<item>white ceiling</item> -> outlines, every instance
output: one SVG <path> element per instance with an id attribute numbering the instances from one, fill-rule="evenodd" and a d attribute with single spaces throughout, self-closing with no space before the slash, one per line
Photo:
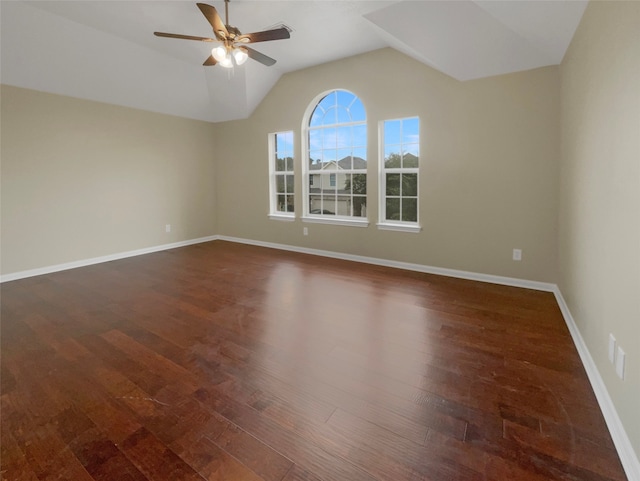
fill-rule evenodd
<path id="1" fill-rule="evenodd" d="M 276 66 L 266 67 L 251 60 L 231 71 L 218 67 L 203 67 L 202 62 L 208 57 L 212 44 L 154 37 L 154 30 L 198 36 L 212 36 L 212 29 L 193 1 L 46 1 L 0 1 L 1 50 L 0 80 L 6 84 L 214 122 L 248 117 L 283 73 L 390 46 L 461 81 L 523 70 L 560 63 L 587 4 L 587 0 L 513 0 L 509 1 L 461 0 L 427 1 L 338 0 L 231 0 L 229 21 L 246 33 L 263 30 L 283 22 L 293 29 L 291 39 L 254 44 L 254 48 L 276 59 Z M 214 6 L 224 15 L 223 0 L 201 0 Z"/>

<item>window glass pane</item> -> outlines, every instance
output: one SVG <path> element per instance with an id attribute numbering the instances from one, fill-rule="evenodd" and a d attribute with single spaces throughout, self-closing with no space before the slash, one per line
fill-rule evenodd
<path id="1" fill-rule="evenodd" d="M 335 190 L 335 176 L 334 179 L 334 184 L 332 187 L 331 182 L 331 176 L 335 174 L 322 174 L 322 187 L 323 191 L 331 190 Z"/>
<path id="2" fill-rule="evenodd" d="M 353 170 L 367 170 L 367 159 L 366 148 L 353 148 Z"/>
<path id="3" fill-rule="evenodd" d="M 344 127 L 338 127 L 336 130 L 336 148 L 351 148 L 351 127 L 346 126 Z"/>
<path id="4" fill-rule="evenodd" d="M 351 196 L 338 196 L 337 201 L 337 215 L 351 216 Z"/>
<path id="5" fill-rule="evenodd" d="M 310 175 L 309 180 L 310 193 L 311 192 L 318 192 L 321 186 L 321 178 L 319 174 L 313 174 L 315 175 Z"/>
<path id="6" fill-rule="evenodd" d="M 292 135 L 289 135 L 289 133 L 280 133 L 276 135 L 276 151 L 280 153 L 289 152 L 293 151 L 293 142 Z"/>
<path id="7" fill-rule="evenodd" d="M 286 178 L 286 191 L 289 195 L 290 194 L 294 193 L 294 176 L 292 175 L 287 175 Z"/>
<path id="8" fill-rule="evenodd" d="M 403 168 L 418 168 L 419 161 L 417 153 L 417 148 L 412 151 L 409 149 L 403 149 Z"/>
<path id="9" fill-rule="evenodd" d="M 360 217 L 366 217 L 366 196 L 353 196 L 352 201 L 353 216 Z"/>
<path id="10" fill-rule="evenodd" d="M 413 222 L 417 222 L 417 199 L 413 198 L 414 199 L 408 198 L 402 198 L 402 221 Z"/>
<path id="11" fill-rule="evenodd" d="M 386 174 L 386 196 L 400 196 L 400 174 Z"/>
<path id="12" fill-rule="evenodd" d="M 350 123 L 351 119 L 349 111 L 343 106 L 345 105 L 342 105 L 337 108 L 337 122 L 340 123 Z"/>
<path id="13" fill-rule="evenodd" d="M 417 143 L 409 143 L 407 144 L 403 144 L 403 154 L 407 154 L 409 153 L 417 157 L 419 154 L 419 144 Z"/>
<path id="14" fill-rule="evenodd" d="M 312 151 L 318 150 L 322 148 L 322 133 L 323 129 L 311 129 L 309 132 L 309 150 Z"/>
<path id="15" fill-rule="evenodd" d="M 336 158 L 337 160 L 337 150 L 333 149 L 331 150 L 325 150 L 323 153 L 323 160 L 322 169 L 326 171 L 333 170 L 337 170 Z"/>
<path id="16" fill-rule="evenodd" d="M 276 175 L 276 192 L 279 193 L 285 193 L 285 185 L 284 176 L 282 175 Z"/>
<path id="17" fill-rule="evenodd" d="M 310 195 L 309 198 L 309 210 L 311 214 L 315 214 L 320 213 L 321 205 L 321 197 L 318 195 Z"/>
<path id="18" fill-rule="evenodd" d="M 293 172 L 294 169 L 293 164 L 293 158 L 292 156 L 288 156 L 286 160 L 286 170 L 290 172 Z"/>
<path id="19" fill-rule="evenodd" d="M 286 196 L 284 195 L 278 195 L 277 198 L 277 211 L 284 212 L 286 211 Z"/>
<path id="20" fill-rule="evenodd" d="M 390 147 L 385 147 L 385 168 L 400 168 L 402 159 L 399 153 Z M 387 152 L 388 149 L 388 154 Z"/>
<path id="21" fill-rule="evenodd" d="M 292 195 L 287 195 L 286 198 L 287 208 L 287 212 L 294 212 L 294 196 Z"/>
<path id="22" fill-rule="evenodd" d="M 329 186 L 333 188 L 337 187 L 336 186 L 336 174 L 330 174 L 329 177 Z"/>
<path id="23" fill-rule="evenodd" d="M 354 125 L 352 128 L 353 139 L 352 141 L 354 147 L 366 147 L 367 143 L 367 129 L 366 125 Z"/>
<path id="24" fill-rule="evenodd" d="M 413 173 L 414 174 L 402 174 L 402 196 L 417 196 L 417 174 Z"/>
<path id="25" fill-rule="evenodd" d="M 324 149 L 337 148 L 337 133 L 335 128 L 322 128 L 323 147 Z"/>
<path id="26" fill-rule="evenodd" d="M 327 111 L 324 116 L 323 121 L 323 125 L 335 125 L 337 122 L 337 109 L 336 107 L 332 107 L 327 110 Z"/>
<path id="27" fill-rule="evenodd" d="M 386 198 L 386 220 L 400 220 L 400 198 Z"/>
<path id="28" fill-rule="evenodd" d="M 415 143 L 419 142 L 419 118 L 411 118 L 409 119 L 403 119 L 402 124 L 402 143 Z"/>
<path id="29" fill-rule="evenodd" d="M 353 122 L 360 121 L 366 121 L 366 115 L 364 107 L 360 99 L 356 99 L 353 103 L 352 101 L 350 108 L 351 118 Z"/>
<path id="30" fill-rule="evenodd" d="M 341 149 L 337 151 L 338 165 L 339 170 L 351 170 L 352 166 L 351 149 Z"/>
<path id="31" fill-rule="evenodd" d="M 366 174 L 353 174 L 352 179 L 352 190 L 353 194 L 359 194 L 366 195 Z"/>
<path id="32" fill-rule="evenodd" d="M 401 144 L 401 120 L 389 120 L 384 122 L 384 145 L 395 144 Z"/>
<path id="33" fill-rule="evenodd" d="M 336 209 L 336 199 L 334 195 L 322 195 L 322 210 L 321 215 L 335 215 Z"/>
<path id="34" fill-rule="evenodd" d="M 309 156 L 309 160 L 310 164 L 309 169 L 312 170 L 317 170 L 321 169 L 322 159 L 322 151 L 320 150 L 318 151 L 310 151 Z"/>
<path id="35" fill-rule="evenodd" d="M 339 179 L 340 185 L 338 186 L 344 193 L 348 193 L 351 194 L 352 192 L 352 174 L 341 174 Z"/>
<path id="36" fill-rule="evenodd" d="M 286 159 L 280 157 L 276 157 L 275 164 L 275 170 L 278 171 L 284 171 L 286 168 Z"/>

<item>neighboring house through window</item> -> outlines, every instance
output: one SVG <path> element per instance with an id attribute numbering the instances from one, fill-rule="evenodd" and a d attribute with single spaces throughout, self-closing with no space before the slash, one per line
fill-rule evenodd
<path id="1" fill-rule="evenodd" d="M 304 147 L 303 173 L 308 180 L 304 181 L 304 220 L 309 221 L 366 225 L 366 221 L 367 129 L 365 109 L 360 99 L 353 93 L 343 90 L 335 90 L 322 95 L 311 104 L 303 122 L 303 136 L 306 143 Z"/>
<path id="2" fill-rule="evenodd" d="M 270 182 L 270 216 L 273 218 L 280 218 L 286 220 L 294 220 L 294 169 L 293 160 L 294 156 L 293 135 L 292 131 L 269 134 L 269 160 Z"/>

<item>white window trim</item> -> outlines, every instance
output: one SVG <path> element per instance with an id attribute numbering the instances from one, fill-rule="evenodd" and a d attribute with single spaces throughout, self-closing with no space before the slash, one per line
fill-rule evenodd
<path id="1" fill-rule="evenodd" d="M 391 119 L 385 119 L 378 122 L 378 150 L 379 154 L 378 171 L 378 212 L 379 219 L 376 225 L 378 229 L 403 232 L 419 233 L 422 229 L 420 222 L 420 169 L 421 163 L 419 163 L 417 168 L 394 168 L 386 169 L 384 163 L 385 150 L 384 135 L 384 123 L 387 121 L 401 120 L 417 118 L 421 125 L 419 116 L 406 117 Z M 417 194 L 417 222 L 394 221 L 386 220 L 386 179 L 384 175 L 388 173 L 404 173 L 408 174 L 412 173 L 416 173 L 418 177 Z M 422 136 L 420 132 L 420 140 L 419 145 L 422 146 Z"/>
<path id="2" fill-rule="evenodd" d="M 302 180 L 302 198 L 302 205 L 303 209 L 301 218 L 303 222 L 308 223 L 342 225 L 358 227 L 368 227 L 369 223 L 369 215 L 367 209 L 367 217 L 360 218 L 356 217 L 329 216 L 325 216 L 309 214 L 309 180 L 310 176 L 309 161 L 309 123 L 312 115 L 319 102 L 326 96 L 332 92 L 338 90 L 344 90 L 350 93 L 354 93 L 348 90 L 339 88 L 333 88 L 318 94 L 308 105 L 302 117 L 301 136 Z M 331 124 L 323 127 L 328 128 L 347 125 L 358 125 L 362 122 L 352 122 L 341 124 Z M 352 170 L 348 173 L 355 174 L 363 173 L 369 177 L 369 168 L 364 171 L 354 171 Z M 368 191 L 365 197 L 369 198 Z M 365 124 L 368 126 L 368 119 Z"/>
<path id="3" fill-rule="evenodd" d="M 363 220 L 357 220 L 360 219 L 356 217 L 326 216 L 304 216 L 300 219 L 305 223 L 328 224 L 350 226 L 355 227 L 369 227 L 369 221 L 365 218 L 360 218 Z"/>
<path id="4" fill-rule="evenodd" d="M 407 224 L 396 222 L 388 222 L 384 223 L 376 223 L 378 229 L 381 230 L 397 231 L 402 232 L 418 233 L 422 231 L 422 227 L 420 225 L 416 225 L 416 223 L 405 223 Z"/>
<path id="5" fill-rule="evenodd" d="M 274 132 L 268 134 L 269 177 L 269 211 L 268 218 L 272 220 L 289 221 L 295 221 L 295 204 L 294 207 L 294 212 L 282 212 L 277 210 L 277 196 L 276 179 L 275 162 L 276 136 L 279 134 L 283 134 L 290 133 L 294 134 L 293 130 L 285 130 L 287 131 Z M 294 159 L 294 171 L 290 171 L 294 178 L 294 187 L 295 185 L 295 156 Z M 293 135 L 294 147 L 293 145 L 292 154 L 295 152 L 295 135 Z M 295 198 L 295 186 L 294 188 L 294 200 Z"/>
<path id="6" fill-rule="evenodd" d="M 268 218 L 272 220 L 282 221 L 286 221 L 291 222 L 295 221 L 295 213 L 291 212 L 292 213 L 277 213 L 279 214 L 272 213 L 268 214 Z"/>

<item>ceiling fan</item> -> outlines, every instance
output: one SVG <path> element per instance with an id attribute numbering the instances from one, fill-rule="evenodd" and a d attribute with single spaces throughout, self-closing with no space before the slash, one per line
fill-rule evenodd
<path id="1" fill-rule="evenodd" d="M 204 61 L 203 66 L 212 66 L 218 64 L 226 68 L 232 68 L 234 64 L 241 65 L 250 57 L 266 66 L 271 66 L 276 63 L 276 60 L 247 46 L 247 44 L 252 43 L 290 38 L 290 32 L 286 27 L 246 34 L 242 34 L 239 29 L 229 24 L 228 5 L 230 0 L 225 0 L 225 20 L 224 24 L 213 6 L 202 3 L 197 3 L 198 7 L 212 27 L 215 38 L 204 37 L 158 32 L 154 32 L 155 36 L 209 42 L 221 42 L 220 46 L 213 47 L 211 55 Z"/>

